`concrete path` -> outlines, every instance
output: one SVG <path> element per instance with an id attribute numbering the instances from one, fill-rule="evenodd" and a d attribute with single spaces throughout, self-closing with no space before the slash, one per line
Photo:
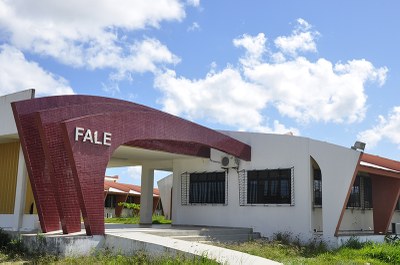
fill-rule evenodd
<path id="1" fill-rule="evenodd" d="M 159 236 L 151 234 L 156 229 L 176 230 L 183 229 L 200 229 L 202 228 L 190 227 L 181 228 L 183 227 L 159 226 L 158 225 L 153 227 L 144 227 L 136 226 L 131 228 L 114 226 L 113 227 L 107 226 L 106 231 L 106 241 L 107 247 L 123 252 L 127 254 L 135 251 L 142 250 L 154 255 L 160 255 L 160 253 L 169 253 L 174 255 L 179 254 L 184 254 L 188 256 L 204 256 L 208 258 L 213 259 L 222 264 L 233 265 L 251 265 L 255 264 L 266 265 L 268 264 L 273 265 L 281 263 L 237 251 L 211 245 L 194 242 L 190 242 L 172 238 Z"/>

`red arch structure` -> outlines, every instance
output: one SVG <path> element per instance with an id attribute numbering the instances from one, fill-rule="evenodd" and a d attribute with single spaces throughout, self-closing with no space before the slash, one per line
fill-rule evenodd
<path id="1" fill-rule="evenodd" d="M 251 150 L 250 146 L 218 132 L 166 113 L 141 105 L 121 100 L 91 96 L 74 95 L 70 96 L 47 97 L 11 103 L 13 110 L 35 200 L 42 231 L 47 232 L 59 230 L 60 222 L 64 234 L 80 231 L 80 212 L 83 217 L 87 235 L 104 235 L 104 199 L 103 188 L 105 170 L 113 152 L 122 145 L 200 157 L 210 157 L 210 149 L 214 148 L 247 161 L 251 160 Z"/>

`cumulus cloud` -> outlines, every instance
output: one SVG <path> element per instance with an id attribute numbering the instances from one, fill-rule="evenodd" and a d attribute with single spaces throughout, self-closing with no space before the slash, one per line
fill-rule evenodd
<path id="1" fill-rule="evenodd" d="M 122 174 L 128 176 L 126 177 L 130 179 L 134 182 L 132 183 L 140 183 L 141 181 L 141 175 L 142 167 L 140 166 L 132 166 L 130 167 L 125 167 L 124 172 L 123 170 Z"/>
<path id="2" fill-rule="evenodd" d="M 288 129 L 298 133 L 297 128 L 287 128 L 278 121 L 274 121 L 272 127 L 267 123 L 268 119 L 264 114 L 268 107 L 274 107 L 281 115 L 291 118 L 300 123 L 317 122 L 350 123 L 362 121 L 365 117 L 367 96 L 365 92 L 365 84 L 369 81 L 377 82 L 379 86 L 385 84 L 387 67 L 376 67 L 370 62 L 364 59 L 355 59 L 344 62 L 333 63 L 324 58 L 320 58 L 315 61 L 311 61 L 298 53 L 316 52 L 315 37 L 319 35 L 307 21 L 299 19 L 294 31 L 288 36 L 281 36 L 275 39 L 275 51 L 268 46 L 267 39 L 262 32 L 254 36 L 245 34 L 233 40 L 233 46 L 246 49 L 244 55 L 240 57 L 237 67 L 229 66 L 217 72 L 214 66 L 204 78 L 192 80 L 178 75 L 170 69 L 156 76 L 155 86 L 163 92 L 163 96 L 160 100 L 166 111 L 193 119 L 202 118 L 207 118 L 219 123 L 238 127 L 245 130 L 264 131 L 283 131 Z"/>
<path id="3" fill-rule="evenodd" d="M 155 65 L 164 63 L 168 64 L 178 62 L 177 57 L 170 52 L 167 47 L 161 44 L 158 40 L 147 38 L 134 42 L 128 40 L 124 32 L 153 27 L 157 28 L 162 21 L 169 21 L 173 20 L 180 21 L 185 17 L 184 6 L 177 0 L 137 1 L 128 1 L 124 0 L 114 1 L 110 0 L 102 1 L 91 0 L 87 1 L 72 0 L 67 2 L 59 2 L 47 0 L 35 2 L 0 0 L 0 29 L 5 37 L 7 42 L 21 50 L 53 57 L 62 63 L 76 67 L 86 67 L 91 69 L 102 68 L 109 68 L 117 70 L 115 76 L 122 77 L 128 72 L 137 72 L 154 71 Z"/>
<path id="4" fill-rule="evenodd" d="M 380 114 L 378 124 L 372 128 L 359 133 L 358 135 L 358 139 L 367 143 L 367 146 L 372 147 L 376 146 L 381 140 L 385 139 L 392 143 L 396 144 L 400 147 L 400 106 L 395 106 L 389 113 L 386 118 Z"/>
<path id="5" fill-rule="evenodd" d="M 198 7 L 200 6 L 200 0 L 187 0 L 187 4 L 191 6 Z"/>
<path id="6" fill-rule="evenodd" d="M 262 57 L 266 51 L 266 38 L 264 33 L 260 33 L 255 37 L 245 34 L 241 37 L 233 40 L 233 43 L 235 47 L 243 47 L 246 51 L 245 56 L 241 59 L 240 60 L 241 63 L 246 66 L 250 66 L 254 64 L 258 64 L 262 59 Z"/>
<path id="7" fill-rule="evenodd" d="M 36 94 L 40 96 L 47 95 L 73 94 L 74 92 L 65 79 L 46 71 L 36 63 L 27 60 L 21 51 L 8 45 L 0 45 L 0 95 L 8 94 L 30 88 L 36 88 Z"/>
<path id="8" fill-rule="evenodd" d="M 217 73 L 210 72 L 204 79 L 192 80 L 182 77 L 178 77 L 174 71 L 169 70 L 164 73 L 157 76 L 154 85 L 164 93 L 164 98 L 160 100 L 166 111 L 176 115 L 184 114 L 190 119 L 194 119 L 209 118 L 214 121 L 223 124 L 247 128 L 261 125 L 262 120 L 262 116 L 260 112 L 266 105 L 267 100 L 261 87 L 245 81 L 237 70 L 231 68 L 227 68 L 222 71 Z"/>
<path id="9" fill-rule="evenodd" d="M 277 48 L 279 48 L 282 52 L 293 56 L 297 56 L 298 52 L 316 52 L 317 50 L 316 46 L 315 39 L 320 33 L 312 30 L 312 26 L 306 21 L 300 18 L 297 21 L 297 25 L 290 36 L 281 36 L 276 38 L 274 42 Z"/>

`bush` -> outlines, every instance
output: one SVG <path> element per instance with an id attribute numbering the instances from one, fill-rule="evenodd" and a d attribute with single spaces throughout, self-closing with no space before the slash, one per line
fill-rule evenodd
<path id="1" fill-rule="evenodd" d="M 273 234 L 273 241 L 277 241 L 282 244 L 289 245 L 292 241 L 292 237 L 291 233 L 286 231 L 287 232 L 278 232 Z"/>
<path id="2" fill-rule="evenodd" d="M 342 248 L 356 249 L 360 249 L 364 247 L 366 245 L 371 243 L 369 242 L 361 242 L 358 237 L 354 236 L 351 236 L 342 246 Z"/>
<path id="3" fill-rule="evenodd" d="M 0 228 L 0 249 L 2 249 L 6 248 L 9 243 L 11 240 L 10 236 L 3 231 L 4 230 Z"/>
<path id="4" fill-rule="evenodd" d="M 133 216 L 136 217 L 134 216 L 139 216 L 140 210 L 140 204 L 130 203 L 125 202 L 121 202 L 117 204 L 119 205 L 117 206 L 123 206 L 123 207 L 128 209 L 132 209 Z"/>

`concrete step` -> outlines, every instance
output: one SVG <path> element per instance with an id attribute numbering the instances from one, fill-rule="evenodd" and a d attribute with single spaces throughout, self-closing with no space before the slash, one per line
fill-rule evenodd
<path id="1" fill-rule="evenodd" d="M 188 241 L 203 242 L 207 242 L 214 241 L 227 243 L 228 242 L 245 242 L 253 240 L 261 237 L 259 233 L 247 233 L 243 234 L 215 234 L 206 236 L 202 235 L 189 235 L 171 236 L 172 238 L 177 239 Z"/>
<path id="2" fill-rule="evenodd" d="M 249 234 L 250 234 L 254 231 L 250 228 L 203 228 L 201 229 L 175 229 L 169 229 L 153 231 L 145 232 L 147 233 L 160 236 L 172 237 L 177 236 L 202 236 L 225 235 Z"/>

